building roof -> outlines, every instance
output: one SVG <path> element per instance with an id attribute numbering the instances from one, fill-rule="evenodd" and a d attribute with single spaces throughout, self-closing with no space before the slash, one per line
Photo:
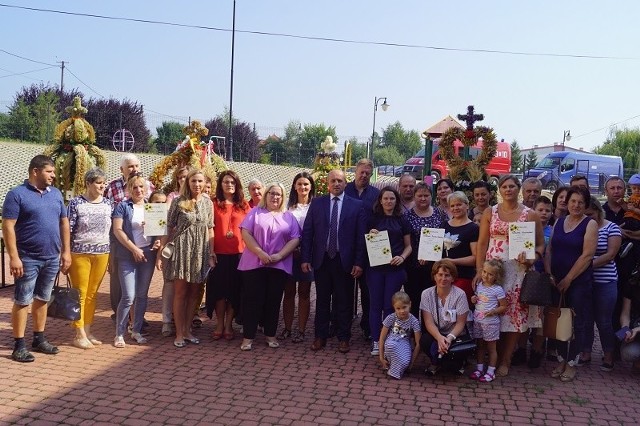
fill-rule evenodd
<path id="1" fill-rule="evenodd" d="M 431 137 L 438 137 L 440 136 L 451 127 L 457 127 L 462 129 L 466 128 L 451 116 L 449 115 L 433 125 L 427 129 L 423 131 L 423 134 L 427 134 Z"/>

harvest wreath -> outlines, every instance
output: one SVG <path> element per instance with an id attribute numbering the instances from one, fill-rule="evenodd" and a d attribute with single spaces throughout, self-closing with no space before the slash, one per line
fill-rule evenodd
<path id="1" fill-rule="evenodd" d="M 497 141 L 493 129 L 485 126 L 478 126 L 471 130 L 466 130 L 454 127 L 450 128 L 443 134 L 439 143 L 440 155 L 446 162 L 449 167 L 449 176 L 456 186 L 456 189 L 466 189 L 465 186 L 470 186 L 473 182 L 481 180 L 487 180 L 488 176 L 485 169 L 491 160 L 496 156 L 497 150 Z M 461 141 L 464 147 L 472 147 L 481 138 L 483 145 L 478 157 L 471 159 L 464 159 L 461 155 L 456 155 L 455 151 L 454 142 L 457 140 Z"/>

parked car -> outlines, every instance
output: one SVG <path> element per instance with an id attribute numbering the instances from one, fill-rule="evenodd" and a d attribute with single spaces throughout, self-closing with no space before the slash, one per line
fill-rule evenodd
<path id="1" fill-rule="evenodd" d="M 378 175 L 390 176 L 394 176 L 397 177 L 401 176 L 403 171 L 403 166 L 383 165 L 382 166 L 378 166 L 377 171 Z"/>

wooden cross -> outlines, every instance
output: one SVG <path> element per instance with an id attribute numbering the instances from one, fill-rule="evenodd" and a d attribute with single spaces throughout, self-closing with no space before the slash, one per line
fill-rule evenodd
<path id="1" fill-rule="evenodd" d="M 467 115 L 458 114 L 457 117 L 459 120 L 463 120 L 467 126 L 465 131 L 473 135 L 473 129 L 475 121 L 481 121 L 485 118 L 483 114 L 474 114 L 474 105 L 469 105 L 467 109 Z M 470 150 L 468 146 L 465 146 L 463 152 L 463 157 L 467 162 L 470 158 Z"/>
<path id="2" fill-rule="evenodd" d="M 484 118 L 483 114 L 474 114 L 474 105 L 469 105 L 467 109 L 467 114 L 463 115 L 464 114 L 458 114 L 457 117 L 459 120 L 463 120 L 467 125 L 466 130 L 473 130 L 474 124 L 477 121 L 482 121 Z"/>

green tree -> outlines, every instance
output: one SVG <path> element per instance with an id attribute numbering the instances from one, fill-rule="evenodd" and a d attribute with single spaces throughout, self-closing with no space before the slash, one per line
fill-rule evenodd
<path id="1" fill-rule="evenodd" d="M 392 165 L 399 166 L 403 164 L 406 158 L 401 154 L 400 154 L 395 146 L 388 146 L 390 147 L 378 148 L 374 149 L 374 155 L 376 166 L 381 165 Z"/>
<path id="2" fill-rule="evenodd" d="M 522 154 L 521 149 L 516 139 L 514 139 L 510 145 L 511 149 L 511 171 L 515 173 L 523 173 L 523 161 L 524 159 Z"/>
<path id="3" fill-rule="evenodd" d="M 5 113 L 0 113 L 0 138 L 10 138 L 9 127 L 9 122 L 10 118 L 9 114 Z"/>
<path id="4" fill-rule="evenodd" d="M 399 165 L 404 163 L 405 159 L 409 158 L 415 154 L 421 147 L 422 143 L 418 132 L 414 130 L 405 130 L 400 122 L 396 120 L 396 122 L 387 126 L 383 131 L 382 140 L 378 142 L 376 140 L 374 156 L 377 164 L 386 164 Z M 398 163 L 393 163 L 381 162 L 381 158 L 377 156 L 378 148 L 389 148 L 394 147 L 401 158 Z M 389 159 L 394 156 L 390 156 Z"/>
<path id="5" fill-rule="evenodd" d="M 33 141 L 35 121 L 31 113 L 31 109 L 25 102 L 25 101 L 19 97 L 9 109 L 8 132 L 11 138 L 18 139 L 24 141 Z"/>
<path id="6" fill-rule="evenodd" d="M 530 150 L 527 154 L 525 160 L 526 164 L 525 169 L 526 167 L 526 170 L 536 167 L 535 166 L 538 162 L 537 154 L 536 154 L 535 150 Z"/>
<path id="7" fill-rule="evenodd" d="M 318 124 L 305 124 L 302 129 L 298 137 L 298 144 L 300 145 L 301 155 L 301 165 L 307 167 L 312 167 L 316 153 L 321 150 L 320 144 L 325 140 L 326 136 L 331 136 L 334 143 L 339 144 L 339 143 L 334 126 L 327 126 L 323 123 Z"/>
<path id="8" fill-rule="evenodd" d="M 185 126 L 181 123 L 170 121 L 163 121 L 161 126 L 156 127 L 157 137 L 154 142 L 157 152 L 166 155 L 172 153 L 175 149 L 177 145 L 184 137 L 183 130 Z"/>
<path id="9" fill-rule="evenodd" d="M 598 146 L 592 151 L 597 154 L 620 156 L 623 161 L 623 165 L 625 169 L 625 179 L 629 177 L 632 173 L 637 173 L 640 168 L 640 127 L 633 129 L 612 129 L 607 139 L 602 146 Z"/>

